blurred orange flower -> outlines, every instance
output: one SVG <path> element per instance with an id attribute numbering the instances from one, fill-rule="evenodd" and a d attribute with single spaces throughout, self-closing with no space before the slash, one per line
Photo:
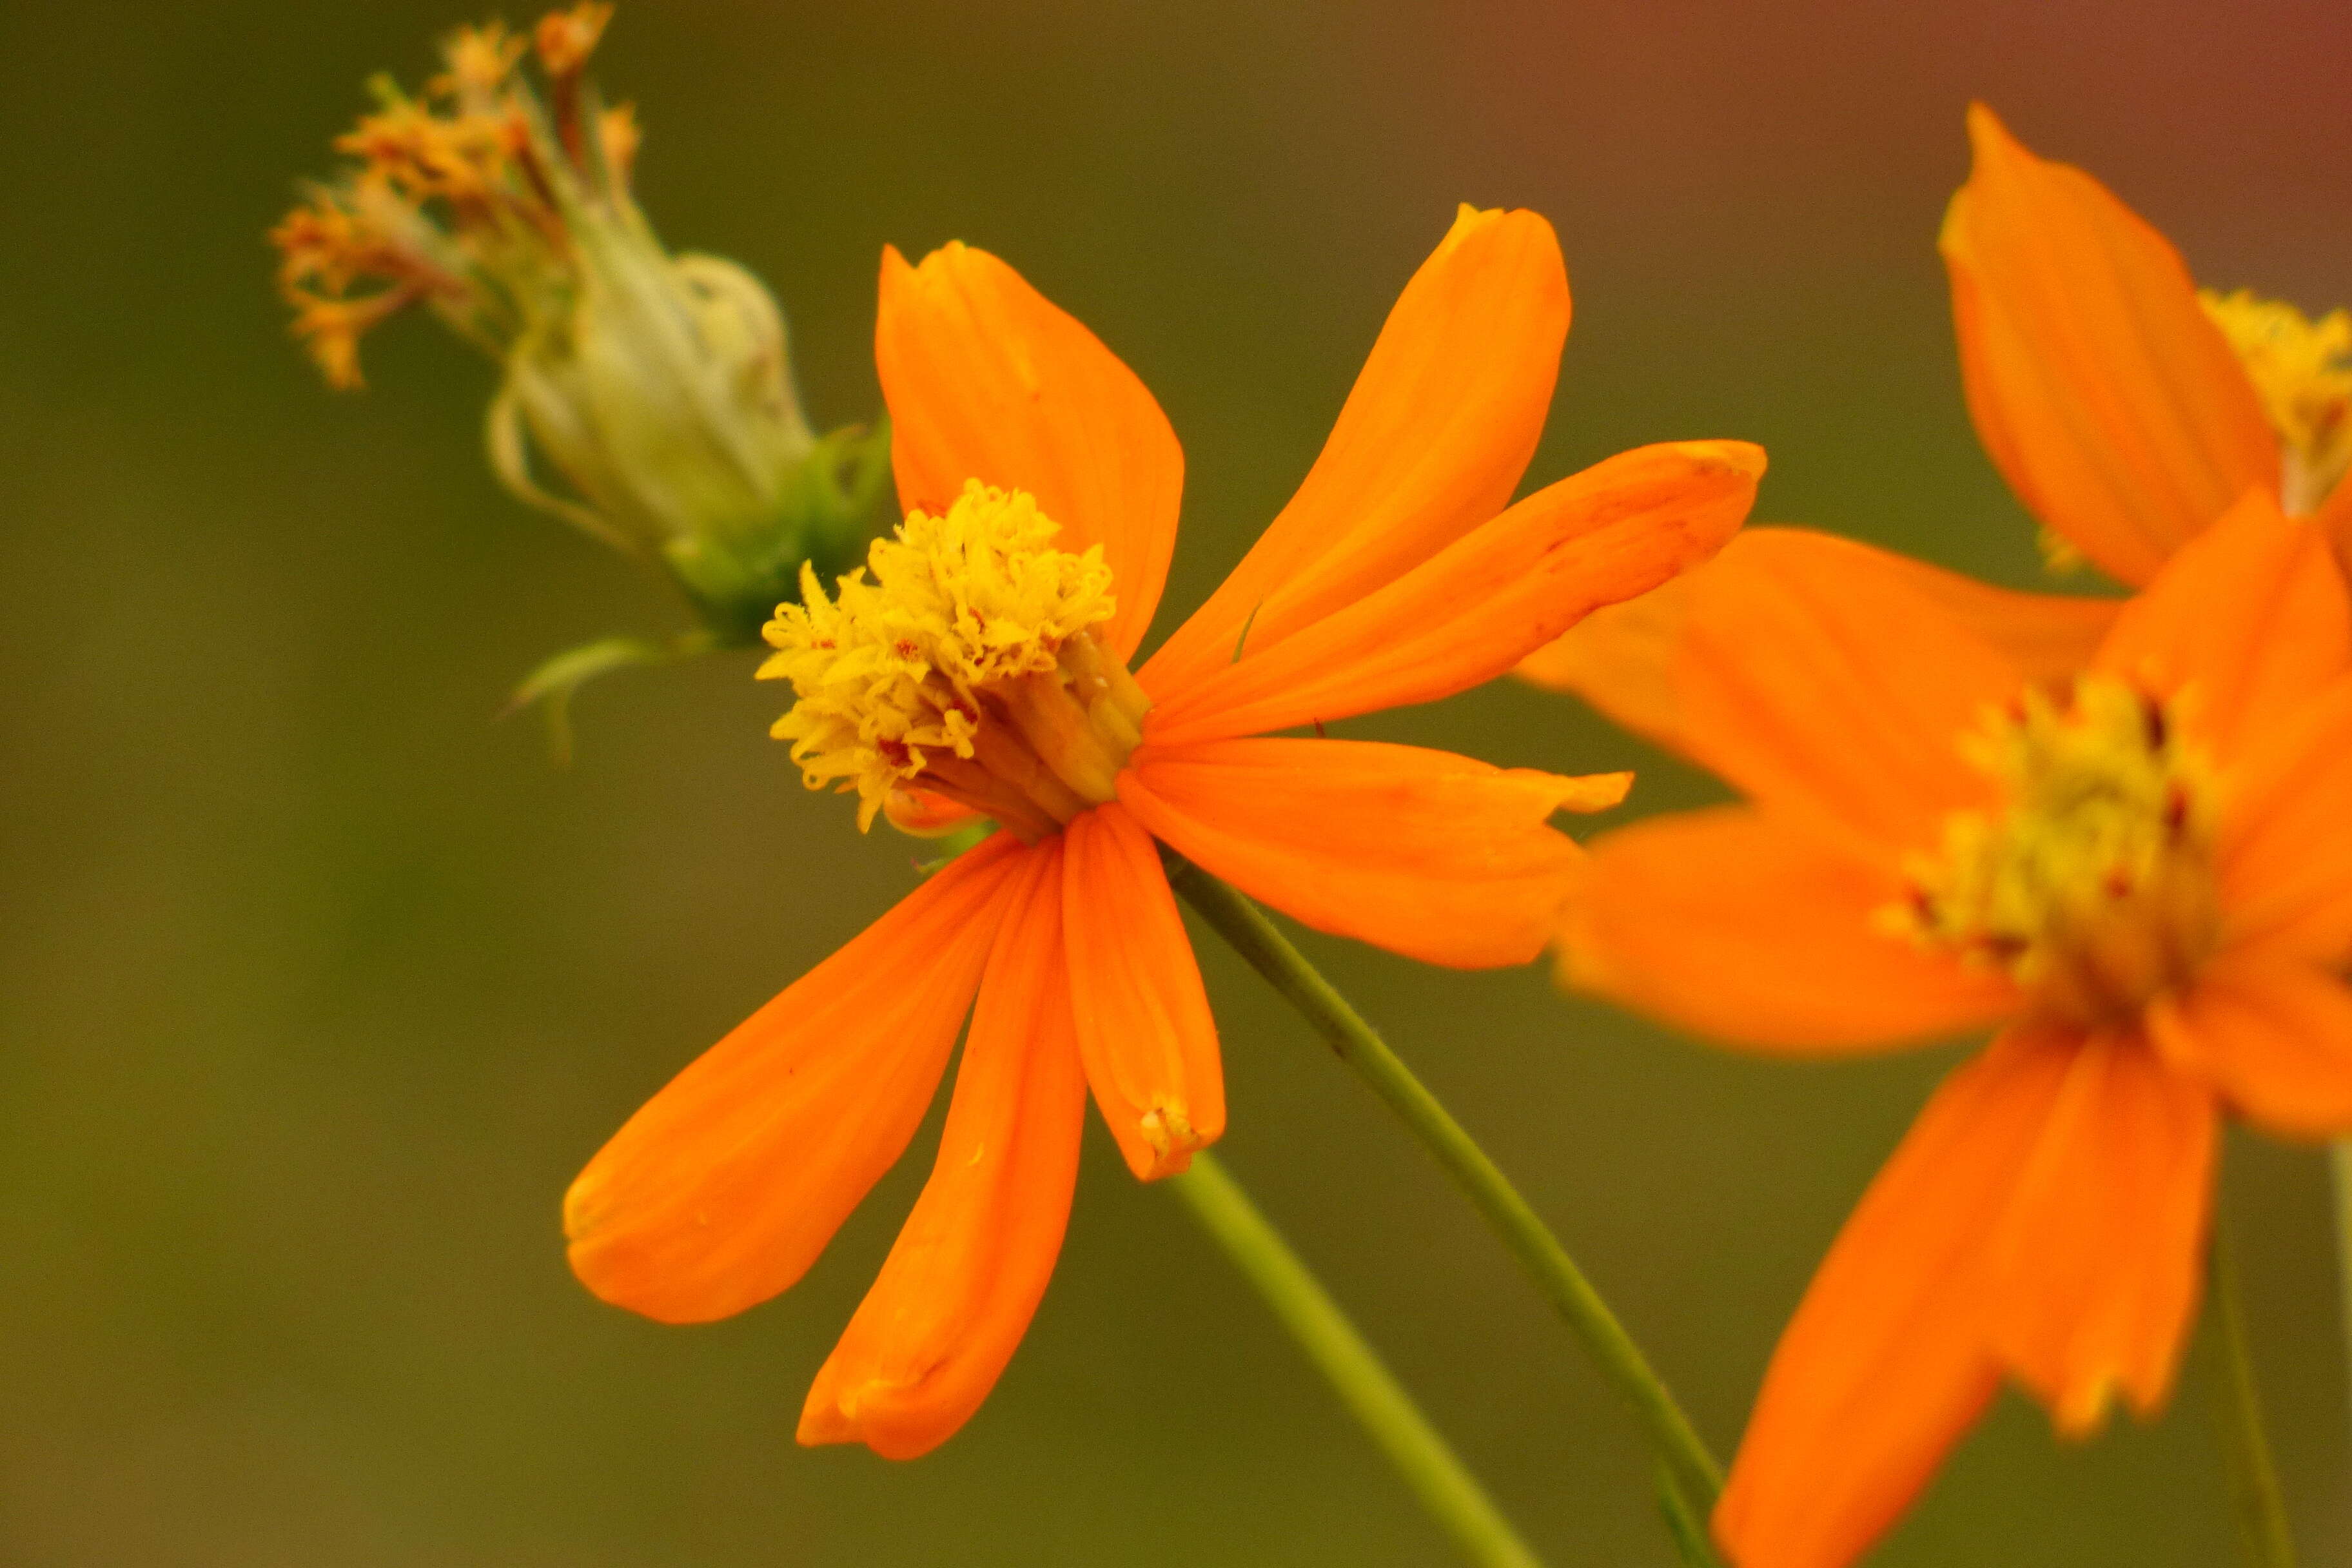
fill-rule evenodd
<path id="1" fill-rule="evenodd" d="M 637 1113 L 581 1173 L 565 1205 L 573 1268 L 597 1295 L 667 1321 L 721 1318 L 790 1287 L 913 1136 L 969 1010 L 971 1023 L 933 1173 L 887 1264 L 808 1395 L 799 1436 L 908 1458 L 944 1441 L 977 1408 L 1015 1348 L 1045 1287 L 1067 1219 L 1087 1085 L 1138 1177 L 1177 1172 L 1226 1119 L 1215 1029 L 1161 860 L 1161 844 L 1310 925 L 1442 964 L 1525 963 L 1541 951 L 1579 850 L 1548 818 L 1614 802 L 1625 777 L 1561 778 L 1413 748 L 1267 733 L 1442 697 L 1494 677 L 1597 605 L 1637 595 L 1716 551 L 1746 515 L 1764 457 L 1737 442 L 1657 446 L 1625 454 L 1507 506 L 1539 436 L 1570 317 L 1567 280 L 1551 227 L 1534 214 L 1464 211 L 1403 292 L 1303 487 L 1222 587 L 1131 677 L 1128 665 L 1155 612 L 1174 541 L 1183 461 L 1151 395 L 1091 333 L 988 254 L 952 244 L 915 266 L 885 253 L 877 343 L 906 523 L 827 596 L 813 576 L 770 627 L 770 676 L 793 681 L 797 703 L 778 726 L 813 788 L 832 782 L 911 829 L 987 816 L 1002 826 L 701 1057 Z"/>
<path id="2" fill-rule="evenodd" d="M 2042 529 L 2045 551 L 2058 563 L 2084 557 L 2127 585 L 2145 584 L 2171 552 L 2254 488 L 2271 491 L 2290 515 L 2312 514 L 2352 571 L 2352 313 L 2339 309 L 2318 321 L 2248 293 L 2200 294 L 2171 244 L 2084 172 L 2038 158 L 2017 142 L 1987 107 L 1968 113 L 1976 167 L 1950 205 L 1942 232 L 1968 403 L 1986 450 Z M 2037 675 L 2069 674 L 2088 660 L 2116 606 L 2105 598 L 2002 592 L 1919 562 L 1822 535 L 1750 530 L 1748 548 L 1827 552 L 1847 574 L 1874 570 L 1936 601 Z M 1522 663 L 1517 673 L 1538 686 L 1580 695 L 1627 727 L 1676 746 L 1680 721 L 1662 662 L 1691 587 L 1687 582 L 1592 616 Z"/>
<path id="3" fill-rule="evenodd" d="M 1648 674 L 1662 684 L 1672 743 L 1738 786 L 1746 804 L 1653 819 L 1598 838 L 1575 879 L 1559 943 L 1563 979 L 1677 1025 L 1768 1052 L 1835 1056 L 1997 1026 L 1992 1047 L 1949 1078 L 1869 1190 L 1824 1262 L 1774 1356 L 1715 1525 L 1738 1568 L 1835 1568 L 1857 1556 L 1906 1507 L 2006 1374 L 2041 1398 L 2064 1433 L 2088 1434 L 2118 1394 L 2145 1414 L 2165 1398 L 2197 1295 L 2221 1110 L 2305 1139 L 2352 1128 L 2352 605 L 2323 538 L 2260 488 L 2174 553 L 2095 637 L 2078 602 L 2006 595 L 1799 530 L 1750 532 L 1675 587 L 1670 618 L 1653 626 Z"/>
<path id="4" fill-rule="evenodd" d="M 2015 141 L 1989 109 L 1977 104 L 1968 117 L 1976 159 L 1970 178 L 1950 205 L 1939 243 L 1948 268 L 1968 405 L 1985 447 L 2020 498 L 2058 542 L 2126 584 L 2146 584 L 2173 551 L 2256 486 L 2269 488 L 2290 515 L 2315 515 L 2352 560 L 2352 489 L 2340 482 L 2352 459 L 2352 315 L 2339 310 L 2317 321 L 2248 292 L 2200 294 L 2173 246 L 2085 172 L 2038 158 Z"/>

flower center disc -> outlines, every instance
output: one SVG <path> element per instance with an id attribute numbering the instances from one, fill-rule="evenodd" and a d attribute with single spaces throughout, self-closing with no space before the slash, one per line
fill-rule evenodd
<path id="1" fill-rule="evenodd" d="M 1117 774 L 1137 744 L 1149 701 L 1119 657 L 1103 645 L 1096 630 L 1115 613 L 1111 572 L 1097 544 L 1077 554 L 1053 546 L 1059 530 L 1026 491 L 996 489 L 972 479 L 943 516 L 911 511 L 892 537 L 874 542 L 866 565 L 842 576 L 829 600 L 810 567 L 802 569 L 802 604 L 782 605 L 764 635 L 776 650 L 758 674 L 791 681 L 797 700 L 772 732 L 788 741 L 807 786 L 858 793 L 863 831 L 895 790 L 919 785 L 983 814 L 1031 843 L 1057 830 L 1084 810 L 1114 798 Z"/>
<path id="2" fill-rule="evenodd" d="M 2184 985 L 2216 945 L 2218 924 L 2212 848 L 2215 788 L 2203 752 L 2183 741 L 2176 710 L 2111 677 L 2090 674 L 2058 697 L 2035 689 L 1962 742 L 1969 761 L 2000 784 L 2004 803 L 1993 812 L 1964 811 L 1947 818 L 1939 850 L 1909 862 L 1910 897 L 1886 912 L 1891 929 L 2010 973 L 2044 1015 L 2084 1026 L 2126 1021 L 2158 995 Z"/>

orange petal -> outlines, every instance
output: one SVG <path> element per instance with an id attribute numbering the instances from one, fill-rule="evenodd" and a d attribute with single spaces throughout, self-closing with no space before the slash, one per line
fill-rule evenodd
<path id="1" fill-rule="evenodd" d="M 2312 518 L 2313 524 L 2330 537 L 2340 564 L 2348 577 L 2352 577 L 2352 481 L 2340 480 Z"/>
<path id="2" fill-rule="evenodd" d="M 1879 929 L 1879 921 L 1904 898 L 1904 884 L 1891 865 L 1861 859 L 1826 839 L 1745 806 L 1656 816 L 1591 841 L 1588 864 L 1572 880 L 1559 938 L 1560 980 L 1678 1026 L 1716 1038 L 1780 1050 L 1846 1051 L 1953 1035 L 1994 1023 L 2016 1009 L 2012 986 Z"/>
<path id="3" fill-rule="evenodd" d="M 1548 690 L 1579 696 L 1621 727 L 1669 750 L 1681 751 L 1682 707 L 1673 680 L 1675 656 L 1696 581 L 1716 563 L 1706 563 L 1626 602 L 1601 607 L 1559 637 L 1528 654 L 1513 670 L 1517 677 Z M 1748 530 L 1726 546 L 1727 552 L 1760 531 Z"/>
<path id="4" fill-rule="evenodd" d="M 2174 1070 L 2137 1034 L 2094 1036 L 2074 1051 L 2034 1149 L 2014 1161 L 2015 1194 L 1992 1239 L 1991 1333 L 2003 1366 L 2044 1401 L 2062 1433 L 2081 1437 L 2095 1430 L 2119 1393 L 2144 1416 L 2159 1407 L 2168 1393 L 2199 1294 L 2201 1251 L 2210 1213 L 2218 1123 L 2211 1091 L 2195 1079 Z"/>
<path id="5" fill-rule="evenodd" d="M 2160 694 L 2193 690 L 2192 723 L 2226 763 L 2292 718 L 2352 668 L 2352 605 L 2326 540 L 2305 522 L 2286 520 L 2266 492 L 2251 492 L 2213 527 L 2178 552 L 2147 590 L 2128 603 L 2097 657 L 2098 666 Z"/>
<path id="6" fill-rule="evenodd" d="M 2352 1130 L 2352 989 L 2311 964 L 2274 954 L 2250 954 L 2220 960 L 2208 966 L 2187 998 L 2161 1003 L 2150 1014 L 2150 1032 L 2170 1063 L 2204 1079 L 2242 1112 L 2276 1132 L 2296 1138 L 2333 1137 Z"/>
<path id="7" fill-rule="evenodd" d="M 1568 284 L 1556 237 L 1547 221 L 1531 212 L 1476 211 L 1464 206 L 1447 235 L 1402 292 L 1314 467 L 1295 496 L 1229 578 L 1151 658 L 1139 677 L 1154 697 L 1184 689 L 1232 662 L 1246 626 L 1248 647 L 1263 652 L 1326 614 L 1370 594 L 1504 510 L 1533 454 L 1547 414 L 1570 315 Z"/>
<path id="8" fill-rule="evenodd" d="M 1150 715 L 1146 735 L 1168 745 L 1255 733 L 1443 698 L 1493 679 L 1598 606 L 1640 595 L 1716 552 L 1745 519 L 1765 463 L 1762 449 L 1742 442 L 1706 442 L 1648 447 L 1615 457 L 1533 495 L 1384 587 L 1268 648 L 1252 640 L 1252 651 L 1168 700 Z"/>
<path id="9" fill-rule="evenodd" d="M 1063 530 L 1059 543 L 1076 552 L 1098 542 L 1113 570 L 1118 612 L 1105 626 L 1105 638 L 1124 658 L 1140 641 L 1160 597 L 1176 532 L 1183 469 L 1181 451 L 1168 421 L 1144 384 L 1084 326 L 1044 298 L 1010 267 L 989 253 L 955 243 L 910 268 L 894 247 L 884 250 L 877 332 L 877 365 L 893 424 L 893 458 L 902 506 L 937 514 L 952 502 L 969 479 L 1030 492 Z"/>
<path id="10" fill-rule="evenodd" d="M 1595 781 L 1507 769 L 1437 752 L 1384 743 L 1298 739 L 1224 740 L 1180 749 L 1141 747 L 1119 778 L 1119 799 L 1153 835 L 1205 869 L 1316 929 L 1358 939 L 1434 963 L 1467 968 L 1526 963 L 1541 952 L 1570 870 L 1581 855 L 1570 839 L 1546 825 L 1555 809 L 1592 809 L 1622 794 L 1623 776 Z"/>
<path id="11" fill-rule="evenodd" d="M 1725 546 L 1724 557 L 1781 563 L 1777 571 L 1839 571 L 1853 581 L 1874 570 L 1936 605 L 1949 618 L 2007 657 L 2028 679 L 2058 679 L 2086 667 L 2121 605 L 2117 600 L 2006 591 L 1906 556 L 1833 535 L 1790 527 L 1749 528 Z M 1670 749 L 1683 751 L 1681 702 L 1673 682 L 1675 648 L 1710 563 L 1625 603 L 1603 607 L 1519 663 L 1515 673 L 1538 687 L 1579 695 L 1618 724 Z"/>
<path id="12" fill-rule="evenodd" d="M 798 1435 L 803 1444 L 861 1441 L 887 1458 L 909 1458 L 929 1451 L 957 1431 L 982 1403 L 1021 1341 L 1048 1283 L 1067 1224 L 1078 1160 L 1086 1090 L 1074 1035 L 1061 939 L 1061 855 L 1050 839 L 1026 858 L 1033 873 L 1005 900 L 1012 905 L 991 952 L 933 1173 L 877 1279 L 816 1378 L 804 1405 Z"/>
<path id="13" fill-rule="evenodd" d="M 2352 680 L 2345 680 L 2263 741 L 2232 773 L 2224 805 L 2221 889 L 2231 941 L 2273 947 L 2307 960 L 2341 966 L 2352 963 Z"/>
<path id="14" fill-rule="evenodd" d="M 2108 573 L 2132 584 L 2148 582 L 2172 550 L 2209 524 L 2252 486 L 2278 484 L 2280 450 L 2242 364 L 2200 303 L 2186 267 L 2165 238 L 2081 170 L 2039 159 L 2015 142 L 1987 108 L 1969 110 L 1975 168 L 1947 215 L 1940 247 L 1948 266 L 1967 399 L 1986 449 L 2029 510 Z"/>
<path id="15" fill-rule="evenodd" d="M 1986 1239 L 2011 1197 L 2016 1165 L 2032 1152 L 2073 1053 L 2045 1041 L 2011 1035 L 1948 1078 L 1867 1192 L 1832 1246 L 1775 1352 L 1713 1523 L 1717 1541 L 1738 1568 L 1848 1568 L 1912 1502 L 1955 1440 L 1982 1413 L 1999 1382 L 1985 1334 L 1990 1268 Z"/>
<path id="16" fill-rule="evenodd" d="M 1761 803 L 1875 847 L 1926 847 L 1944 814 L 1984 801 L 1990 785 L 1962 757 L 1958 738 L 1977 726 L 1987 705 L 2012 698 L 2023 679 L 2016 666 L 1940 609 L 1935 600 L 1864 557 L 1841 552 L 1771 547 L 1729 551 L 1691 579 L 1671 678 L 1678 700 L 1680 744 L 1686 753 Z"/>
<path id="17" fill-rule="evenodd" d="M 1151 1180 L 1186 1169 L 1192 1152 L 1215 1142 L 1224 1127 L 1225 1109 L 1217 1034 L 1200 973 L 1154 841 L 1125 808 L 1113 803 L 1082 814 L 1066 829 L 1065 904 L 1072 996 L 1081 1056 L 1097 1105 L 1138 1179 Z"/>
<path id="18" fill-rule="evenodd" d="M 572 1269 L 602 1299 L 667 1322 L 722 1318 L 778 1293 L 796 1281 L 875 1181 L 898 1158 L 925 1113 L 974 991 L 1010 887 L 1031 864 L 1010 836 L 998 836 L 942 870 L 863 933 L 765 1005 L 685 1069 L 625 1123 L 573 1182 L 564 1204 Z"/>

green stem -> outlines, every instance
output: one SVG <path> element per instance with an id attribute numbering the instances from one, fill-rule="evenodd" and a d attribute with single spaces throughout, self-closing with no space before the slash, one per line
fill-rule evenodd
<path id="1" fill-rule="evenodd" d="M 2294 1568 L 2295 1555 L 2283 1500 L 2264 1430 L 2252 1363 L 2235 1262 L 2226 1231 L 2217 1215 L 2210 1258 L 2214 1322 L 2222 1376 L 2216 1418 L 2223 1446 L 2226 1476 L 2246 1561 L 2256 1568 Z"/>
<path id="2" fill-rule="evenodd" d="M 1167 1182 L 1261 1295 L 1436 1520 L 1453 1535 L 1471 1561 L 1486 1568 L 1539 1568 L 1541 1564 L 1323 1287 L 1217 1159 L 1200 1151 L 1186 1172 Z"/>
<path id="3" fill-rule="evenodd" d="M 1170 865 L 1171 882 L 1188 902 L 1298 1010 L 1348 1066 L 1388 1104 L 1469 1197 L 1646 1426 L 1658 1452 L 1686 1496 L 1702 1513 L 1711 1511 L 1723 1484 L 1721 1468 L 1639 1348 L 1549 1227 L 1488 1156 L 1364 1020 L 1249 899 L 1208 872 L 1178 858 Z"/>
<path id="4" fill-rule="evenodd" d="M 1655 1478 L 1656 1500 L 1660 1513 L 1685 1568 L 1720 1568 L 1703 1523 L 1684 1499 L 1672 1473 L 1662 1465 Z"/>
<path id="5" fill-rule="evenodd" d="M 2335 1140 L 2328 1152 L 2335 1196 L 2336 1246 L 2338 1266 L 2339 1310 L 2344 1327 L 2348 1364 L 2352 1364 L 2352 1137 Z"/>

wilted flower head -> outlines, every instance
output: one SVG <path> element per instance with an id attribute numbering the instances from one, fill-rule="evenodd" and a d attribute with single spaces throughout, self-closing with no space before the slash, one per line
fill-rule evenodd
<path id="1" fill-rule="evenodd" d="M 398 310 L 420 303 L 503 365 L 503 382 L 488 413 L 488 453 L 510 491 L 625 551 L 664 561 L 721 642 L 751 642 L 779 601 L 792 597 L 804 560 L 835 571 L 858 552 L 862 520 L 883 480 L 887 441 L 852 429 L 819 438 L 805 421 L 793 380 L 783 317 L 764 287 L 744 268 L 716 257 L 665 251 L 629 187 L 640 132 L 629 106 L 604 108 L 583 69 L 612 13 L 609 5 L 585 4 L 544 16 L 528 39 L 498 23 L 457 31 L 442 46 L 446 69 L 414 98 L 383 76 L 371 83 L 380 106 L 334 144 L 357 162 L 331 183 L 315 184 L 272 234 L 296 330 L 332 385 L 359 386 L 359 338 Z M 520 68 L 535 53 L 544 91 Z M 554 471 L 554 484 L 534 473 L 535 459 Z"/>

